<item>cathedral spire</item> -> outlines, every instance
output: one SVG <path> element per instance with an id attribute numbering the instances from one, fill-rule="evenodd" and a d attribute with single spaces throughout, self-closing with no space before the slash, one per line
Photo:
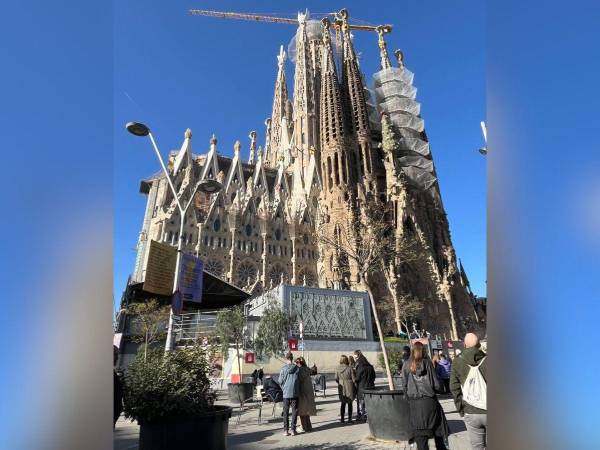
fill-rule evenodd
<path id="1" fill-rule="evenodd" d="M 281 136 L 281 121 L 286 113 L 286 105 L 288 101 L 288 93 L 284 67 L 286 55 L 282 45 L 279 53 L 277 57 L 278 65 L 278 72 L 276 81 L 271 119 L 271 124 L 270 145 L 268 151 L 268 161 L 274 166 L 277 162 Z"/>
<path id="2" fill-rule="evenodd" d="M 307 32 L 306 14 L 299 12 L 298 17 L 299 27 L 295 37 L 296 51 L 294 81 L 293 124 L 293 137 L 296 150 L 296 160 L 300 167 L 302 173 L 306 167 L 309 159 L 308 150 L 311 145 L 314 145 L 315 128 L 317 127 L 315 110 L 312 96 L 313 88 L 313 73 L 311 53 L 311 48 L 309 44 Z"/>
<path id="3" fill-rule="evenodd" d="M 383 26 L 378 26 L 376 30 L 378 34 L 378 43 L 380 50 L 380 62 L 382 70 L 391 68 L 391 64 L 390 62 L 386 43 L 384 39 L 384 34 L 390 31 L 389 27 Z"/>
<path id="4" fill-rule="evenodd" d="M 328 18 L 322 19 L 323 29 L 323 49 L 321 73 L 321 94 L 320 98 L 321 102 L 321 147 L 329 143 L 341 142 L 344 134 L 342 107 L 340 95 L 340 89 L 336 73 L 336 69 L 329 30 L 330 23 Z"/>

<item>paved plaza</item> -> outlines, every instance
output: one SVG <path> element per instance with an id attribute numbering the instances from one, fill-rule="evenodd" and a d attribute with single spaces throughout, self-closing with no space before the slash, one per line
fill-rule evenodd
<path id="1" fill-rule="evenodd" d="M 367 423 L 340 424 L 339 419 L 339 403 L 335 384 L 330 382 L 324 399 L 322 395 L 317 395 L 317 416 L 312 417 L 313 431 L 309 433 L 303 433 L 298 420 L 298 436 L 283 436 L 281 412 L 281 404 L 277 405 L 275 416 L 272 416 L 272 404 L 265 403 L 262 410 L 262 422 L 258 423 L 258 408 L 250 402 L 244 410 L 238 423 L 239 406 L 235 408 L 229 423 L 228 448 L 233 450 L 278 449 L 284 448 L 299 449 L 416 449 L 405 443 L 382 443 L 369 439 L 369 429 Z M 451 432 L 449 442 L 451 450 L 471 450 L 463 421 L 456 411 L 452 399 L 448 396 L 441 396 L 440 401 L 445 411 Z M 121 417 L 117 423 L 114 435 L 114 450 L 137 450 L 138 425 Z M 226 391 L 219 391 L 219 404 L 228 404 Z M 379 378 L 376 385 L 385 385 L 385 379 Z M 435 450 L 435 446 L 431 440 L 430 448 Z"/>

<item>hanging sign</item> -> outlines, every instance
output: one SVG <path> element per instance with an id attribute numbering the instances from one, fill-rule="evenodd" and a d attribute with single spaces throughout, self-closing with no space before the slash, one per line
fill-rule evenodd
<path id="1" fill-rule="evenodd" d="M 174 273 L 175 269 L 177 254 L 177 249 L 171 245 L 151 240 L 150 245 L 143 289 L 144 291 L 160 295 L 171 296 L 173 292 Z"/>
<path id="2" fill-rule="evenodd" d="M 178 290 L 181 294 L 183 300 L 192 302 L 201 303 L 202 297 L 203 273 L 203 261 L 199 258 L 185 253 L 181 255 L 181 257 L 178 284 Z"/>

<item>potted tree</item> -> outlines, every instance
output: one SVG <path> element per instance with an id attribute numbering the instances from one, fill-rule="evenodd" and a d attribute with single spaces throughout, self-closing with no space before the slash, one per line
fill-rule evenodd
<path id="1" fill-rule="evenodd" d="M 215 396 L 211 389 L 208 374 L 210 367 L 210 352 L 199 346 L 192 347 L 166 353 L 159 349 L 150 349 L 145 352 L 139 352 L 124 377 L 124 413 L 127 418 L 137 421 L 140 426 L 139 450 L 197 449 L 200 441 L 203 448 L 225 449 L 228 429 L 228 421 L 232 413 L 232 407 L 214 405 Z"/>
<path id="2" fill-rule="evenodd" d="M 240 349 L 244 334 L 245 322 L 243 307 L 239 305 L 228 309 L 221 310 L 217 313 L 215 327 L 215 332 L 219 339 L 222 355 L 225 360 L 228 356 L 231 343 L 235 345 L 236 357 L 236 362 L 240 381 L 228 383 L 228 394 L 231 402 L 243 404 L 245 401 L 253 396 L 253 383 L 243 381 L 243 371 L 241 362 Z"/>

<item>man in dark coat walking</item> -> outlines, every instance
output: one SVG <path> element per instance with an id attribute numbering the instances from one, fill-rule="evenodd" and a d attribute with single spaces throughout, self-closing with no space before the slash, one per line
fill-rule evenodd
<path id="1" fill-rule="evenodd" d="M 368 361 L 359 349 L 354 351 L 354 356 L 356 360 L 356 366 L 355 373 L 357 388 L 357 405 L 358 403 L 357 415 L 358 419 L 366 420 L 367 413 L 366 413 L 364 397 L 364 390 L 375 387 L 374 386 L 376 375 L 374 368 Z"/>
<path id="2" fill-rule="evenodd" d="M 463 389 L 468 376 L 471 370 L 478 370 L 487 384 L 487 365 L 486 354 L 481 350 L 478 337 L 472 333 L 468 333 L 464 340 L 465 348 L 459 356 L 455 358 L 452 364 L 450 379 L 450 388 L 458 412 L 464 420 L 470 439 L 473 450 L 483 450 L 486 448 L 487 434 L 487 410 L 476 407 L 463 400 Z"/>

